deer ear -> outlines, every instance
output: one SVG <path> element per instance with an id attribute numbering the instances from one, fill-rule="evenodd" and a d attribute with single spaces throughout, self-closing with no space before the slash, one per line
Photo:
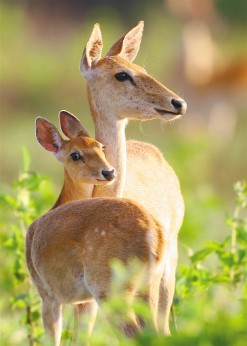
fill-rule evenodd
<path id="1" fill-rule="evenodd" d="M 50 122 L 44 118 L 40 117 L 37 117 L 35 121 L 36 123 L 36 137 L 41 146 L 47 150 L 56 154 L 63 142 L 63 140 L 58 131 L 56 127 Z"/>
<path id="2" fill-rule="evenodd" d="M 80 64 L 80 69 L 81 73 L 85 73 L 88 69 L 89 70 L 100 60 L 103 47 L 102 34 L 101 36 L 100 24 L 96 23 L 91 34 L 83 53 Z"/>
<path id="3" fill-rule="evenodd" d="M 80 136 L 90 137 L 89 136 L 89 135 L 80 122 L 77 117 L 76 117 L 70 113 L 64 110 L 63 110 L 59 112 L 60 125 L 62 130 L 65 135 L 69 138 L 74 138 Z"/>
<path id="4" fill-rule="evenodd" d="M 135 58 L 139 50 L 144 28 L 144 23 L 145 22 L 141 21 L 129 31 L 113 45 L 106 55 L 107 56 L 118 56 L 128 60 L 132 62 Z"/>

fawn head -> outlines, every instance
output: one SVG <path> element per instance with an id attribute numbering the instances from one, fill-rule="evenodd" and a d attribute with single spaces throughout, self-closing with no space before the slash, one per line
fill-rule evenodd
<path id="1" fill-rule="evenodd" d="M 118 119 L 151 119 L 160 118 L 169 120 L 174 119 L 186 113 L 187 107 L 186 102 L 152 77 L 148 75 L 145 69 L 137 65 L 132 62 L 138 53 L 142 37 L 144 23 L 141 21 L 114 44 L 108 52 L 105 57 L 101 58 L 103 43 L 99 24 L 95 24 L 92 32 L 81 59 L 80 70 L 87 80 L 88 84 L 88 90 L 91 107 L 102 110 L 104 106 L 107 114 L 108 109 L 112 110 L 108 114 L 109 117 L 113 116 Z"/>
<path id="2" fill-rule="evenodd" d="M 36 138 L 43 148 L 53 153 L 58 160 L 63 163 L 65 169 L 70 177 L 74 182 L 94 184 L 96 185 L 107 184 L 114 181 L 116 174 L 115 170 L 106 160 L 104 152 L 104 145 L 89 137 L 87 132 L 76 117 L 67 111 L 61 111 L 59 115 L 60 119 L 60 123 L 63 133 L 70 139 L 66 140 L 63 139 L 55 126 L 50 122 L 44 118 L 40 117 L 36 117 Z"/>

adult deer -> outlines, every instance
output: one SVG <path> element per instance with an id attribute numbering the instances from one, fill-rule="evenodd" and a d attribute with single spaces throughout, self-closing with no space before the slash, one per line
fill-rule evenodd
<path id="1" fill-rule="evenodd" d="M 154 146 L 144 142 L 130 141 L 125 141 L 125 130 L 127 119 L 163 119 L 172 120 L 184 114 L 187 108 L 186 102 L 153 78 L 141 67 L 132 63 L 138 52 L 142 36 L 144 23 L 140 22 L 113 45 L 105 57 L 101 58 L 103 43 L 99 25 L 95 24 L 81 59 L 80 69 L 87 81 L 88 98 L 95 127 L 96 139 L 106 145 L 105 152 L 107 159 L 115 168 L 117 172 L 117 177 L 111 186 L 95 186 L 92 196 L 124 196 L 140 203 L 163 225 L 167 233 L 166 256 L 166 263 L 162 282 L 163 288 L 160 292 L 160 304 L 165 316 L 164 326 L 165 332 L 169 335 L 169 314 L 173 298 L 175 283 L 175 274 L 177 262 L 177 237 L 184 215 L 184 205 L 177 176 L 174 171 L 164 159 L 160 151 Z"/>
<path id="2" fill-rule="evenodd" d="M 134 272 L 124 290 L 123 294 L 130 300 L 137 294 L 140 284 L 139 279 L 143 279 L 147 286 L 147 293 L 155 329 L 158 330 L 157 320 L 159 287 L 164 265 L 164 249 L 165 243 L 163 227 L 153 216 L 145 211 L 143 207 L 128 199 L 104 198 L 94 198 L 67 203 L 50 211 L 35 221 L 29 228 L 26 239 L 26 260 L 31 277 L 42 299 L 42 316 L 45 329 L 53 339 L 56 346 L 60 344 L 62 325 L 62 305 L 67 304 L 75 304 L 93 299 L 99 304 L 110 295 L 111 275 L 110 263 L 112 259 L 116 258 L 122 261 L 126 268 L 131 264 L 131 259 L 136 258 L 141 264 L 143 271 L 139 268 Z M 66 174 L 72 174 L 75 183 L 78 175 L 81 182 L 85 175 L 85 181 L 93 184 L 99 180 L 106 183 L 114 177 L 114 171 L 105 159 L 102 149 L 102 144 L 90 138 L 81 126 L 76 134 L 73 127 L 68 126 L 70 132 L 74 131 L 74 137 L 67 141 L 63 140 L 54 125 L 43 118 L 37 118 L 36 123 L 36 135 L 41 145 L 46 149 L 52 152 L 59 161 L 63 162 Z M 129 318 L 132 325 L 122 325 L 126 335 L 132 335 L 141 329 L 137 318 L 131 310 Z M 58 203 L 67 192 L 63 186 Z"/>

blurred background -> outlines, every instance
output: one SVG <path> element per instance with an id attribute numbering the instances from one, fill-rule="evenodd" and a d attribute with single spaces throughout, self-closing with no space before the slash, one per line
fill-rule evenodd
<path id="1" fill-rule="evenodd" d="M 151 75 L 185 99 L 188 104 L 188 112 L 183 118 L 171 123 L 163 123 L 158 121 L 130 122 L 127 128 L 127 138 L 150 142 L 158 146 L 176 171 L 180 181 L 186 205 L 186 217 L 180 237 L 180 244 L 186 243 L 193 246 L 204 240 L 224 238 L 226 213 L 231 210 L 233 203 L 232 183 L 247 177 L 247 135 L 247 2 L 243 0 L 234 1 L 228 0 L 124 0 L 69 0 L 1 0 L 1 58 L 0 62 L 1 128 L 1 190 L 7 190 L 10 183 L 17 178 L 22 159 L 22 145 L 26 146 L 32 158 L 32 169 L 52 178 L 55 193 L 59 192 L 63 177 L 62 169 L 59 163 L 39 146 L 34 135 L 34 120 L 36 116 L 44 116 L 58 125 L 57 113 L 64 108 L 79 117 L 92 136 L 94 131 L 86 96 L 86 83 L 79 71 L 79 61 L 94 23 L 99 22 L 102 29 L 105 51 L 121 36 L 140 20 L 145 20 L 144 36 L 136 63 L 144 66 Z"/>

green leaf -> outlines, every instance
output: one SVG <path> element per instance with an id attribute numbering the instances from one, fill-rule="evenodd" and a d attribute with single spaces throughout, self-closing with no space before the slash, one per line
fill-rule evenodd
<path id="1" fill-rule="evenodd" d="M 237 236 L 238 240 L 240 240 L 246 243 L 247 241 L 247 219 L 241 218 L 242 219 L 237 219 L 236 226 Z"/>
<path id="2" fill-rule="evenodd" d="M 9 195 L 8 196 L 7 194 L 3 196 L 5 203 L 6 201 L 8 205 L 13 208 L 16 208 L 17 205 L 16 200 L 13 196 Z"/>
<path id="3" fill-rule="evenodd" d="M 214 283 L 229 283 L 229 274 L 228 276 L 226 272 L 223 273 L 215 276 L 213 278 Z"/>
<path id="4" fill-rule="evenodd" d="M 39 320 L 39 319 L 41 315 L 39 311 L 33 311 L 31 314 L 31 319 L 32 321 L 36 321 Z"/>
<path id="5" fill-rule="evenodd" d="M 7 239 L 4 243 L 3 245 L 5 246 L 3 247 L 9 250 L 16 250 L 18 247 L 18 243 L 17 243 L 15 238 L 14 237 Z"/>
<path id="6" fill-rule="evenodd" d="M 62 338 L 63 340 L 66 339 L 64 340 L 68 339 L 71 340 L 72 338 L 72 331 L 67 329 L 63 329 L 62 334 Z"/>
<path id="7" fill-rule="evenodd" d="M 15 296 L 12 296 L 10 299 L 11 306 L 17 308 L 25 308 L 26 304 L 26 300 L 27 296 L 25 293 L 22 293 Z"/>
<path id="8" fill-rule="evenodd" d="M 247 259 L 247 249 L 238 249 L 237 252 L 237 262 L 240 264 L 242 262 L 246 263 Z"/>
<path id="9" fill-rule="evenodd" d="M 235 261 L 234 260 L 234 256 L 233 254 L 229 252 L 225 252 L 225 253 L 221 255 L 221 254 L 218 253 L 218 255 L 220 259 L 223 264 L 230 268 L 234 265 Z"/>
<path id="10" fill-rule="evenodd" d="M 222 244 L 219 243 L 215 241 L 207 241 L 209 242 L 205 242 L 205 244 L 207 247 L 208 248 L 209 248 L 215 251 L 223 251 L 223 247 Z"/>
<path id="11" fill-rule="evenodd" d="M 191 259 L 192 263 L 196 263 L 201 261 L 205 259 L 209 254 L 213 252 L 213 249 L 209 247 L 203 249 L 198 251 L 191 256 L 190 257 L 190 261 Z"/>

